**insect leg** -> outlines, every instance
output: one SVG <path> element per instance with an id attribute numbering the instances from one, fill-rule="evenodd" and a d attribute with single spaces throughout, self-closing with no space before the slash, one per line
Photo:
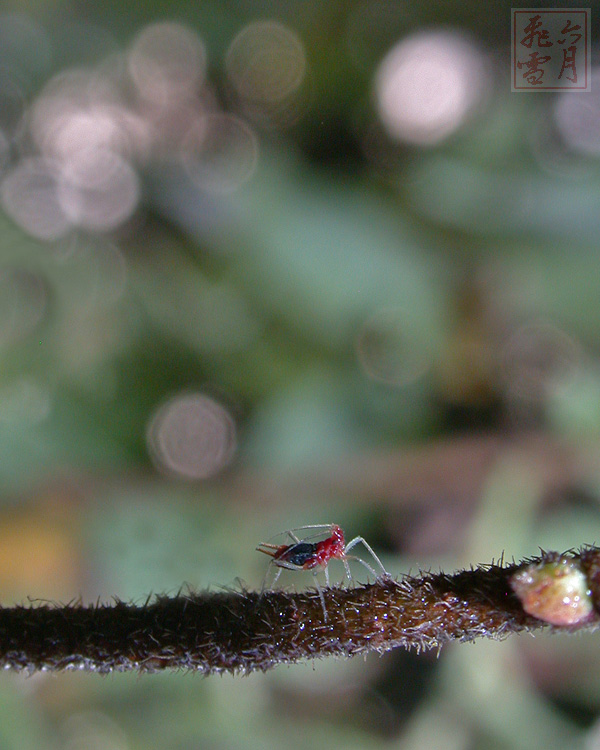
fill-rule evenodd
<path id="1" fill-rule="evenodd" d="M 352 581 L 352 577 L 349 565 L 346 557 L 345 555 L 342 559 L 343 564 L 344 564 L 346 575 L 349 581 Z"/>
<path id="2" fill-rule="evenodd" d="M 273 589 L 281 574 L 283 569 L 299 571 L 304 569 L 302 567 L 285 561 L 273 559 L 270 563 L 264 578 L 261 593 L 267 588 L 267 581 L 270 571 L 273 566 L 277 568 L 275 575 L 268 588 Z"/>
<path id="3" fill-rule="evenodd" d="M 303 567 L 290 562 L 283 560 L 279 559 L 272 562 L 272 564 L 276 565 L 280 570 L 278 572 L 278 576 L 281 573 L 281 569 L 285 569 L 297 571 L 301 571 L 305 569 Z"/>
<path id="4" fill-rule="evenodd" d="M 273 588 L 275 585 L 281 574 L 282 570 L 281 566 L 280 568 L 279 566 L 271 584 L 270 588 Z"/>
<path id="5" fill-rule="evenodd" d="M 271 560 L 264 577 L 261 589 L 261 596 L 267 588 L 272 589 L 277 581 L 281 574 L 281 567 L 277 570 L 275 575 L 269 586 L 267 585 L 268 578 L 272 568 L 275 564 L 275 560 Z"/>
<path id="6" fill-rule="evenodd" d="M 345 552 L 347 552 L 358 544 L 362 544 L 366 548 L 381 570 L 384 577 L 389 575 L 385 569 L 379 558 L 371 547 L 364 538 L 357 536 L 346 545 Z M 355 558 L 359 560 L 376 578 L 377 576 L 373 568 L 364 561 L 359 558 Z"/>
<path id="7" fill-rule="evenodd" d="M 352 556 L 347 556 L 346 560 L 353 560 L 363 565 L 376 580 L 378 576 L 374 568 L 357 556 L 350 555 Z M 384 574 L 387 575 L 387 573 Z"/>
<path id="8" fill-rule="evenodd" d="M 326 621 L 328 620 L 328 616 L 325 604 L 324 594 L 321 586 L 318 579 L 316 570 L 313 574 L 315 580 L 315 584 L 318 592 L 322 607 L 324 616 L 324 620 Z"/>
<path id="9" fill-rule="evenodd" d="M 331 530 L 335 524 L 327 523 L 329 524 L 317 524 L 307 525 L 299 527 L 295 527 L 292 531 L 301 531 L 307 529 L 324 529 Z"/>
<path id="10" fill-rule="evenodd" d="M 315 534 L 308 537 L 308 538 L 312 538 L 312 536 L 320 535 L 322 529 L 322 533 L 331 533 L 332 529 L 334 528 L 335 524 L 312 524 L 314 525 L 309 525 L 298 527 L 291 529 L 286 532 L 289 535 L 294 535 L 294 540 L 297 542 L 307 538 L 301 534 L 299 539 L 294 532 L 302 532 L 306 530 L 315 530 Z"/>

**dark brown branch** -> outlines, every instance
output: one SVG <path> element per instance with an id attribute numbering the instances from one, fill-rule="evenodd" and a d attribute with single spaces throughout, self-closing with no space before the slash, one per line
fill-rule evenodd
<path id="1" fill-rule="evenodd" d="M 590 548 L 565 556 L 550 552 L 516 566 L 491 565 L 450 575 L 442 574 L 406 577 L 399 581 L 382 578 L 373 584 L 350 589 L 334 588 L 324 589 L 326 617 L 317 592 L 291 593 L 285 591 L 201 593 L 159 598 L 140 606 L 118 602 L 112 605 L 84 606 L 77 604 L 65 606 L 35 605 L 0 608 L 0 666 L 31 671 L 81 668 L 100 672 L 135 669 L 143 671 L 179 668 L 196 670 L 203 673 L 263 671 L 282 663 L 332 655 L 349 656 L 374 650 L 380 652 L 399 646 L 421 649 L 438 648 L 450 640 L 469 641 L 479 637 L 501 638 L 515 632 L 548 626 L 570 630 L 597 627 L 600 622 L 600 549 Z"/>

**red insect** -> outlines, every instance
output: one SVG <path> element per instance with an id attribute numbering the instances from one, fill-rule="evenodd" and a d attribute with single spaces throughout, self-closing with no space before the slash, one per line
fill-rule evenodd
<path id="1" fill-rule="evenodd" d="M 362 544 L 368 551 L 377 564 L 383 576 L 388 575 L 381 562 L 371 547 L 362 537 L 358 536 L 346 544 L 343 530 L 336 524 L 307 525 L 287 532 L 293 544 L 278 545 L 267 543 L 262 543 L 255 549 L 268 555 L 273 558 L 271 563 L 279 568 L 270 586 L 274 586 L 283 569 L 298 570 L 312 570 L 326 620 L 327 618 L 323 593 L 320 585 L 316 577 L 319 571 L 323 569 L 327 588 L 330 584 L 329 579 L 328 564 L 331 559 L 339 559 L 344 565 L 347 577 L 351 582 L 352 578 L 348 560 L 355 560 L 363 565 L 373 577 L 377 578 L 378 574 L 373 567 L 360 558 L 348 555 L 349 551 L 357 545 Z M 312 537 L 301 539 L 293 532 L 306 529 L 321 529 L 323 533 L 330 534 L 325 539 L 315 542 L 307 541 Z"/>

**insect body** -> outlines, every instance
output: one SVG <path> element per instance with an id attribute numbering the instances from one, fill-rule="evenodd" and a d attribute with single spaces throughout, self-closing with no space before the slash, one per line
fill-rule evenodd
<path id="1" fill-rule="evenodd" d="M 306 542 L 300 542 L 292 545 L 282 545 L 280 549 L 273 553 L 274 562 L 281 567 L 287 567 L 287 565 L 283 565 L 284 562 L 292 566 L 304 569 L 311 569 L 319 564 L 317 551 L 319 545 Z M 259 550 L 268 554 L 266 550 Z"/>
<path id="2" fill-rule="evenodd" d="M 352 578 L 348 560 L 355 560 L 360 563 L 377 579 L 378 574 L 373 567 L 360 558 L 348 555 L 349 551 L 360 543 L 368 550 L 384 577 L 388 575 L 381 562 L 371 547 L 362 537 L 358 536 L 346 544 L 343 530 L 336 524 L 306 526 L 286 532 L 292 540 L 291 544 L 278 545 L 267 543 L 261 543 L 256 549 L 272 557 L 272 564 L 279 568 L 272 582 L 272 586 L 276 583 L 283 569 L 300 570 L 312 570 L 315 577 L 315 581 L 325 616 L 327 618 L 323 593 L 316 576 L 319 569 L 324 571 L 326 584 L 329 588 L 329 579 L 328 564 L 331 559 L 338 559 L 343 563 L 347 577 L 351 582 Z M 319 529 L 329 534 L 325 539 L 313 543 L 306 539 L 301 539 L 293 532 L 307 529 Z"/>

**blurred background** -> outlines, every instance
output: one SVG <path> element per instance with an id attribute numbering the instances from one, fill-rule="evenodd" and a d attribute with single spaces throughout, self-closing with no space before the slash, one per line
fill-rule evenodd
<path id="1" fill-rule="evenodd" d="M 392 574 L 447 569 L 600 542 L 600 92 L 578 93 L 510 93 L 510 3 L 405 3 L 396 0 L 216 2 L 72 3 L 6 3 L 0 17 L 0 602 L 142 599 L 152 592 L 263 585 L 268 560 L 255 552 L 256 544 L 289 528 L 332 521 L 369 541 Z M 598 634 L 543 636 L 445 647 L 440 655 L 405 653 L 279 668 L 266 675 L 204 679 L 194 674 L 0 676 L 0 748 L 88 749 L 297 748 L 600 748 L 600 643 Z M 287 572 L 279 583 L 302 589 L 312 578 Z M 332 580 L 342 580 L 343 567 L 332 562 Z"/>

